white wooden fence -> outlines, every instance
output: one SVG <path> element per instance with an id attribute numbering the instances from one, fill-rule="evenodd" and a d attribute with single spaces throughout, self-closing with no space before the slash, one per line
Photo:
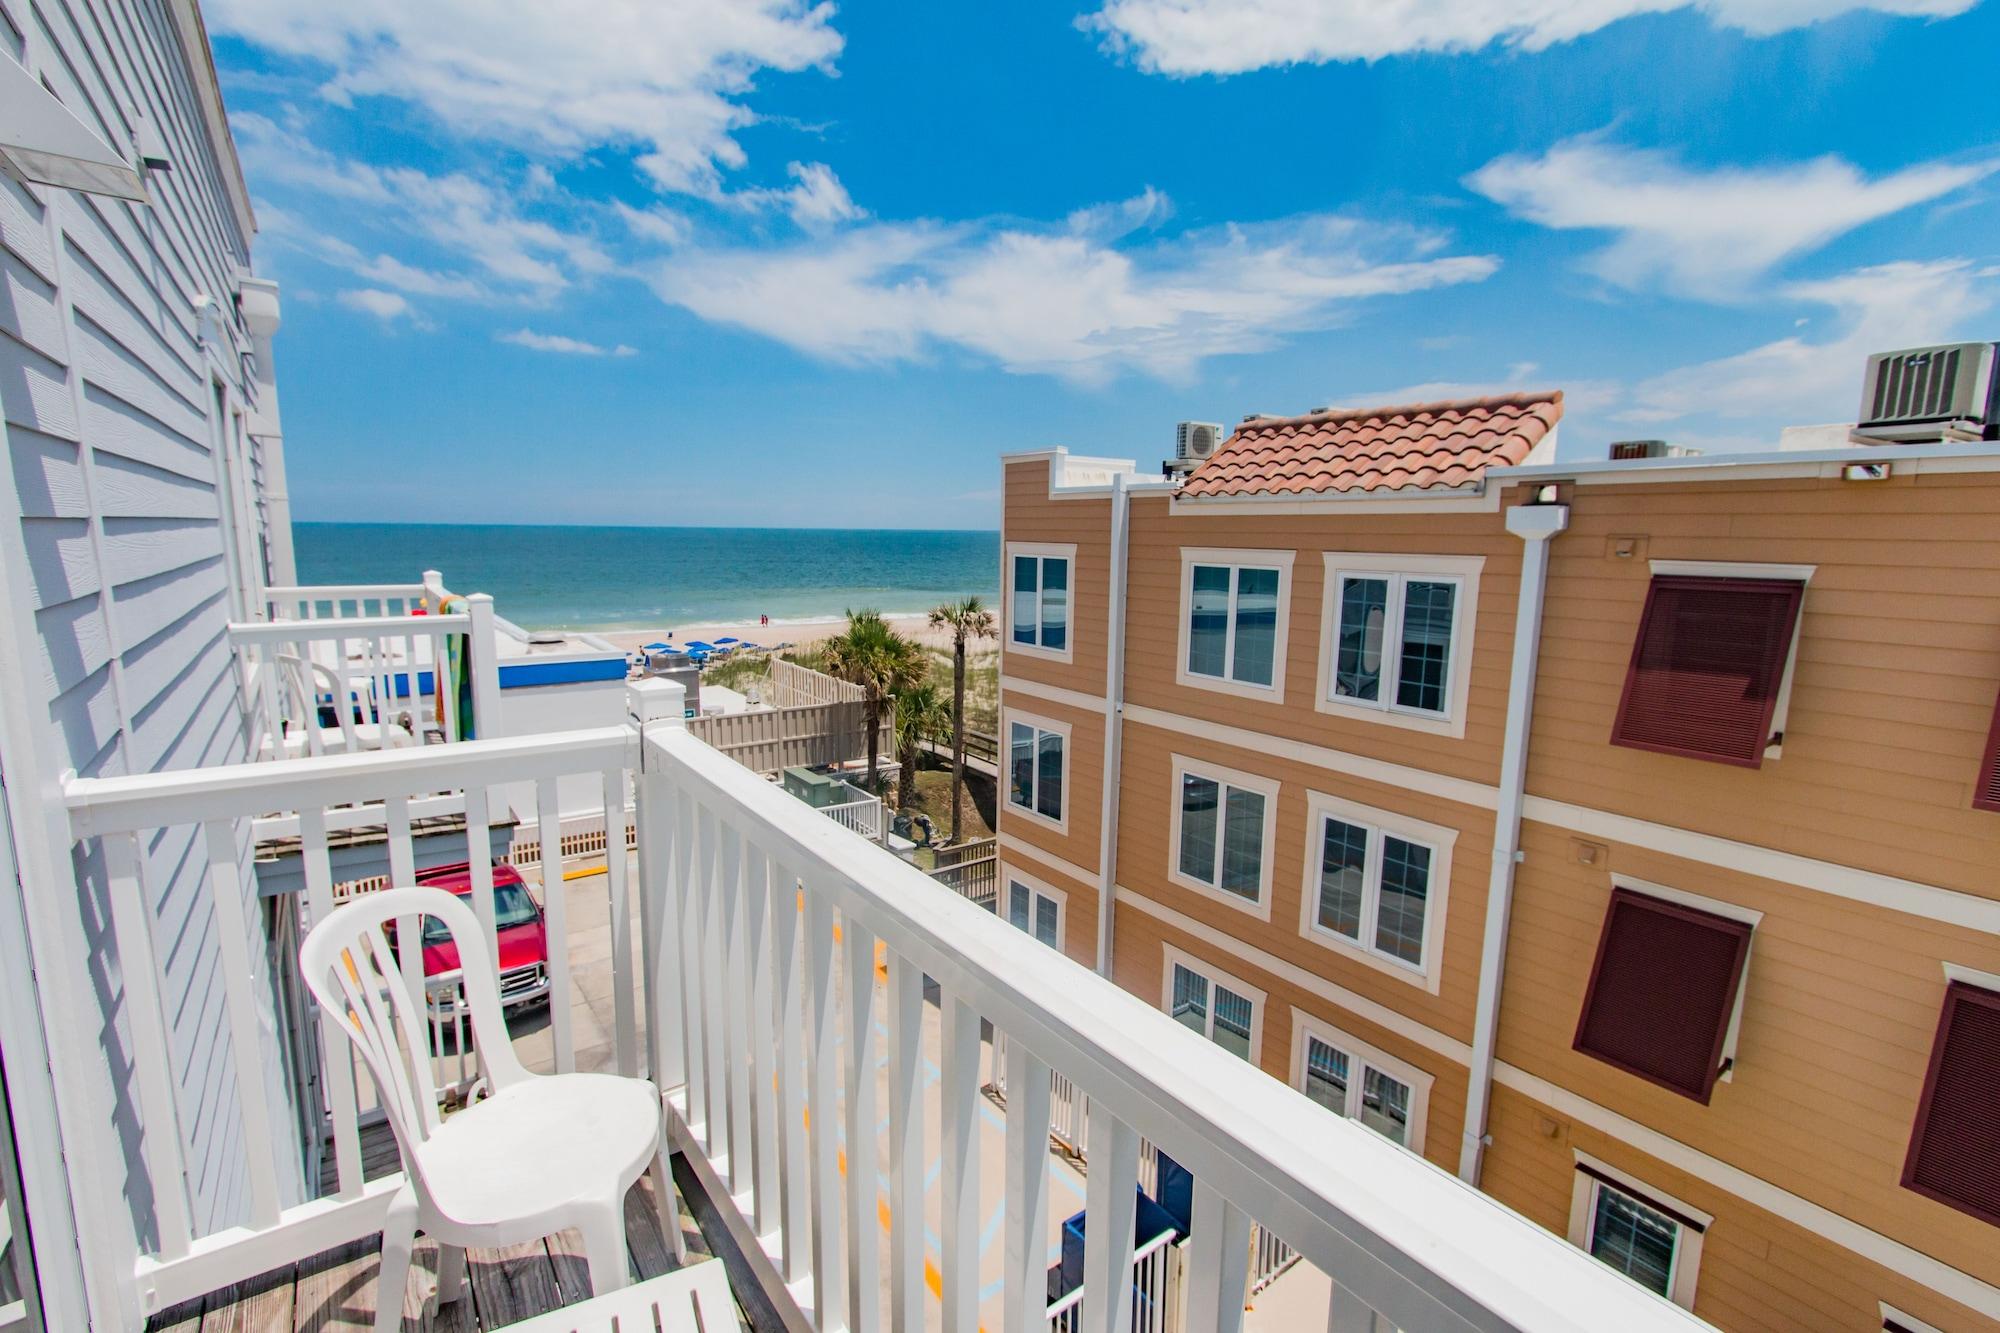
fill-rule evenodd
<path id="1" fill-rule="evenodd" d="M 790 767 L 809 767 L 846 763 L 866 757 L 866 706 L 859 701 L 837 700 L 702 717 L 688 720 L 688 729 L 706 743 L 755 772 L 771 775 Z M 885 761 L 894 760 L 894 704 L 885 702 L 878 737 L 878 755 Z"/>
<path id="2" fill-rule="evenodd" d="M 772 658 L 770 664 L 769 680 L 766 689 L 766 701 L 777 707 L 792 707 L 839 703 L 861 703 L 867 694 L 861 686 L 780 658 Z"/>
<path id="3" fill-rule="evenodd" d="M 820 808 L 821 813 L 843 827 L 877 842 L 882 841 L 884 832 L 884 806 L 879 798 L 864 795 L 861 799 Z"/>

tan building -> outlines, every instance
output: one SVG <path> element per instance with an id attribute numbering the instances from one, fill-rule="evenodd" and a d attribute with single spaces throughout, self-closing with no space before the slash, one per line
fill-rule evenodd
<path id="1" fill-rule="evenodd" d="M 1554 463 L 1560 394 L 1248 420 L 1182 477 L 1050 450 L 1004 461 L 1002 903 L 1019 923 L 1338 1113 L 1370 1125 L 1725 1329 L 2000 1329 L 2000 444 L 1976 440 L 1717 457 Z"/>

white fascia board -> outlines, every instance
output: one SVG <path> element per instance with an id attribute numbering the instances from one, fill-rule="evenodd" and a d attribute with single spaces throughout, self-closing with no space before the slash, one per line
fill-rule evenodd
<path id="1" fill-rule="evenodd" d="M 1504 485 L 1566 480 L 1585 482 L 1638 479 L 1665 480 L 1669 477 L 1650 474 L 1675 474 L 1673 479 L 1707 480 L 1702 474 L 1714 474 L 1714 479 L 1724 480 L 1741 473 L 1775 477 L 1837 475 L 1840 467 L 1858 462 L 1915 463 L 1921 471 L 2000 470 L 2000 442 L 1876 446 L 1830 450 L 1746 453 L 1736 455 L 1620 460 L 1586 460 L 1564 463 L 1490 467 L 1486 480 Z"/>

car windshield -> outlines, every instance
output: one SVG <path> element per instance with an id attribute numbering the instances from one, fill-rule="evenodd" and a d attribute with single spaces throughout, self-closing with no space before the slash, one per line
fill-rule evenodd
<path id="1" fill-rule="evenodd" d="M 511 928 L 534 924 L 538 918 L 538 913 L 532 898 L 523 886 L 516 884 L 501 884 L 494 887 L 494 898 L 497 929 L 503 931 Z M 452 942 L 450 933 L 442 919 L 427 916 L 424 920 L 423 939 L 425 946 L 434 946 Z"/>

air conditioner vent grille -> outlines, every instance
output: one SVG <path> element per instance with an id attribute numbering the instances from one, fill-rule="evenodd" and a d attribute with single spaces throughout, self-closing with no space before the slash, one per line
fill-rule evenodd
<path id="1" fill-rule="evenodd" d="M 1962 349 L 1955 347 L 1943 349 L 1929 349 L 1889 356 L 1882 361 L 1877 372 L 1869 421 L 1938 419 L 1955 413 L 1955 395 Z"/>

